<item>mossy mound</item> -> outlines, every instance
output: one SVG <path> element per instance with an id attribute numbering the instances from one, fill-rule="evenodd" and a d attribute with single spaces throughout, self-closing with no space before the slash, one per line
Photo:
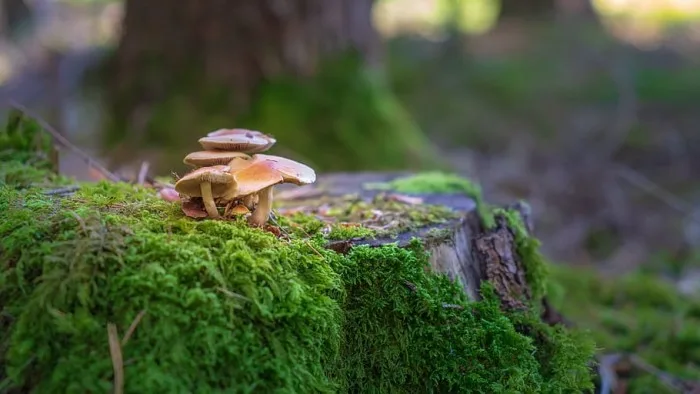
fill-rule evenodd
<path id="1" fill-rule="evenodd" d="M 41 187 L 5 182 L 0 189 L 0 387 L 25 392 L 104 392 L 113 390 L 114 374 L 107 327 L 112 322 L 122 337 L 131 332 L 122 345 L 125 392 L 503 392 L 540 393 L 583 392 L 592 387 L 588 364 L 593 350 L 590 342 L 576 333 L 542 324 L 535 312 L 516 315 L 503 313 L 489 286 L 483 287 L 484 301 L 469 302 L 458 284 L 427 270 L 427 257 L 419 241 L 404 249 L 393 245 L 375 248 L 357 246 L 345 256 L 323 248 L 328 236 L 319 231 L 307 236 L 289 231 L 289 240 L 248 226 L 242 221 L 195 220 L 183 216 L 178 205 L 159 200 L 153 190 L 139 186 L 105 182 L 82 185 L 74 195 L 59 197 L 45 194 Z"/>

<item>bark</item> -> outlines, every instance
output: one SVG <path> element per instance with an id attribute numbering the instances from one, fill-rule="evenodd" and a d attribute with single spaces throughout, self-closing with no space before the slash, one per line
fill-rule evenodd
<path id="1" fill-rule="evenodd" d="M 127 0 L 123 35 L 117 51 L 112 89 L 118 98 L 124 99 L 118 112 L 133 115 L 138 107 L 159 102 L 184 80 L 195 81 L 199 85 L 215 85 L 230 89 L 233 93 L 233 108 L 240 109 L 248 105 L 258 84 L 265 79 L 282 74 L 300 76 L 313 75 L 320 61 L 326 56 L 349 49 L 356 49 L 368 65 L 378 65 L 382 57 L 377 33 L 371 23 L 372 0 L 258 0 L 254 1 L 186 0 L 175 2 L 167 0 Z M 138 103 L 133 102 L 134 97 L 139 97 Z"/>

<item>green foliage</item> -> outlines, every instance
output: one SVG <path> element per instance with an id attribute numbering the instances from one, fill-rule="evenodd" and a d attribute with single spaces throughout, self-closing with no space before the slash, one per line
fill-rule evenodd
<path id="1" fill-rule="evenodd" d="M 552 266 L 552 283 L 549 292 L 554 305 L 581 328 L 590 330 L 602 353 L 629 352 L 637 355 L 655 367 L 679 377 L 696 380 L 700 377 L 700 301 L 695 297 L 683 296 L 672 285 L 652 274 L 636 273 L 617 278 L 606 278 L 590 269 Z M 673 393 L 652 375 L 637 371 L 630 382 L 630 393 Z"/>
<path id="2" fill-rule="evenodd" d="M 430 142 L 412 120 L 411 115 L 402 109 L 389 89 L 378 76 L 366 70 L 356 56 L 349 55 L 327 61 L 320 66 L 318 74 L 309 79 L 282 78 L 267 82 L 262 86 L 249 115 L 240 121 L 248 127 L 262 130 L 275 136 L 279 143 L 319 170 L 329 171 L 338 170 L 348 171 L 359 170 L 416 169 L 436 168 L 440 164 Z"/>

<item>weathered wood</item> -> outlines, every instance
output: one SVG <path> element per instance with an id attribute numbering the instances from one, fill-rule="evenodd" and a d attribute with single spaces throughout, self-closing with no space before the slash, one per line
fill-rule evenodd
<path id="1" fill-rule="evenodd" d="M 315 184 L 299 187 L 282 185 L 277 191 L 276 200 L 286 210 L 296 208 L 311 210 L 317 206 L 320 198 L 332 206 L 334 197 L 338 198 L 352 194 L 365 202 L 371 202 L 380 195 L 402 195 L 406 198 L 421 198 L 422 204 L 448 207 L 459 215 L 442 223 L 432 224 L 391 235 L 374 238 L 361 238 L 331 242 L 326 246 L 340 253 L 347 253 L 353 246 L 361 245 L 379 246 L 393 242 L 404 248 L 414 237 L 422 240 L 430 256 L 430 265 L 434 271 L 446 273 L 451 279 L 460 281 L 470 299 L 478 301 L 480 284 L 484 281 L 491 281 L 502 300 L 504 308 L 517 309 L 526 307 L 522 300 L 531 298 L 531 291 L 525 279 L 525 273 L 521 259 L 517 252 L 514 235 L 503 217 L 496 217 L 496 226 L 491 229 L 483 228 L 477 210 L 476 202 L 469 196 L 463 193 L 445 194 L 415 194 L 373 189 L 367 185 L 387 182 L 409 174 L 403 173 L 342 173 L 320 176 Z M 529 231 L 532 230 L 531 214 L 526 203 L 520 203 L 509 206 L 520 212 Z"/>

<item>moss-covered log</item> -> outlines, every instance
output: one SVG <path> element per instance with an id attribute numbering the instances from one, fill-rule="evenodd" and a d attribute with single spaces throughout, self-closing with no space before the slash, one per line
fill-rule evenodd
<path id="1" fill-rule="evenodd" d="M 592 387 L 589 364 L 594 348 L 585 335 L 558 324 L 544 324 L 539 298 L 547 276 L 535 242 L 514 210 L 488 208 L 468 181 L 450 175 L 371 177 L 333 176 L 320 178 L 317 189 L 278 190 L 275 233 L 247 226 L 244 220 L 197 220 L 184 216 L 179 205 L 159 199 L 154 190 L 143 186 L 104 182 L 78 185 L 73 191 L 52 192 L 46 188 L 66 181 L 49 174 L 34 141 L 35 129 L 21 126 L 0 133 L 3 167 L 16 169 L 0 180 L 0 378 L 2 389 L 17 392 L 101 392 L 110 391 L 162 393 L 183 392 L 505 392 L 538 393 L 584 392 Z M 475 273 L 450 272 L 462 264 Z M 465 287 L 453 279 L 477 278 Z M 337 249 L 337 242 L 349 241 L 350 247 Z M 38 166 L 30 173 L 27 160 Z"/>

